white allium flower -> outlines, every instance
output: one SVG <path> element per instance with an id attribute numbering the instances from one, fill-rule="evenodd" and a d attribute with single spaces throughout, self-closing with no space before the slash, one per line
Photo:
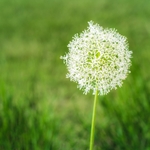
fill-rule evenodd
<path id="1" fill-rule="evenodd" d="M 92 89 L 94 95 L 97 89 L 99 94 L 103 95 L 107 94 L 110 90 L 115 89 L 119 86 L 119 88 L 122 84 L 122 82 L 126 77 L 129 72 L 129 68 L 131 64 L 131 57 L 132 51 L 129 51 L 129 49 L 126 37 L 121 35 L 114 29 L 105 29 L 97 24 L 93 24 L 93 21 L 88 22 L 89 26 L 87 30 L 83 31 L 80 35 L 76 34 L 68 45 L 69 51 L 65 56 L 61 56 L 61 58 L 67 66 L 68 70 L 67 78 L 70 78 L 70 80 L 78 83 L 78 88 L 83 90 L 86 95 Z"/>

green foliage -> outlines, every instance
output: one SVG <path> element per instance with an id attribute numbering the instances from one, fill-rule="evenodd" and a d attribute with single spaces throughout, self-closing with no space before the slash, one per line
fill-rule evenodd
<path id="1" fill-rule="evenodd" d="M 23 102 L 19 101 L 16 103 L 14 102 L 12 94 L 8 93 L 4 88 L 2 90 L 1 88 L 0 107 L 1 105 L 0 114 L 0 148 L 1 150 L 10 149 L 26 149 L 24 150 L 33 149 L 42 149 L 44 145 L 45 150 L 46 149 L 57 149 L 56 137 L 55 134 L 58 133 L 59 125 L 59 120 L 54 115 L 53 110 L 49 104 L 44 102 L 40 103 L 38 102 L 33 99 L 32 100 L 28 99 L 23 99 Z M 22 100 L 21 97 L 20 100 Z"/>
<path id="2" fill-rule="evenodd" d="M 90 94 L 85 95 L 76 88 L 76 84 L 69 81 L 65 76 L 67 71 L 65 66 L 60 59 L 60 56 L 65 54 L 67 50 L 67 45 L 71 38 L 75 33 L 79 33 L 87 27 L 87 22 L 92 20 L 104 27 L 116 28 L 120 34 L 127 36 L 130 48 L 133 52 L 131 72 L 128 77 L 124 82 L 123 86 L 115 91 L 111 91 L 107 96 L 99 97 L 99 104 L 96 116 L 96 127 L 95 150 L 131 150 L 150 150 L 150 121 L 149 117 L 150 113 L 150 82 L 149 77 L 150 71 L 149 66 L 150 48 L 149 44 L 150 32 L 149 26 L 150 4 L 149 0 L 142 1 L 140 0 L 117 0 L 113 1 L 103 0 L 84 0 L 80 1 L 58 0 L 0 0 L 1 19 L 0 24 L 0 96 L 0 150 L 86 150 L 89 146 L 90 129 L 93 100 L 94 96 Z"/>

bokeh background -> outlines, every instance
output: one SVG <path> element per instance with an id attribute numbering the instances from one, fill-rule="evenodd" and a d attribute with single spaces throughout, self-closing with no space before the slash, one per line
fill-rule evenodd
<path id="1" fill-rule="evenodd" d="M 150 0 L 80 0 L 75 1 L 65 0 L 1 0 L 0 3 L 0 150 L 87 150 L 89 145 L 90 129 L 93 101 L 93 97 L 92 93 L 85 95 L 76 87 L 76 83 L 71 82 L 65 77 L 67 72 L 66 67 L 60 59 L 60 56 L 68 52 L 67 45 L 74 34 L 82 32 L 88 26 L 87 22 L 92 20 L 104 27 L 112 28 L 116 28 L 118 32 L 128 38 L 130 49 L 133 53 L 131 72 L 121 88 L 112 91 L 106 96 L 99 96 L 99 104 L 97 110 L 95 144 L 95 150 L 150 150 Z"/>

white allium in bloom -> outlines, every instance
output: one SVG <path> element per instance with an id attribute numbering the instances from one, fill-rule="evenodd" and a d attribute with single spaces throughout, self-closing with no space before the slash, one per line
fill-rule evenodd
<path id="1" fill-rule="evenodd" d="M 108 93 L 111 89 L 116 89 L 118 85 L 119 87 L 122 85 L 122 81 L 125 79 L 129 72 L 129 68 L 131 64 L 131 57 L 132 51 L 129 51 L 129 49 L 126 37 L 121 35 L 114 29 L 105 29 L 97 24 L 93 24 L 91 20 L 90 22 L 88 22 L 89 26 L 87 30 L 83 31 L 80 35 L 76 34 L 68 45 L 69 51 L 65 56 L 61 56 L 61 59 L 63 59 L 65 64 L 67 65 L 68 73 L 65 77 L 70 78 L 70 80 L 78 83 L 78 88 L 83 90 L 86 95 L 92 89 L 94 95 L 97 89 L 100 95 L 104 95 Z"/>

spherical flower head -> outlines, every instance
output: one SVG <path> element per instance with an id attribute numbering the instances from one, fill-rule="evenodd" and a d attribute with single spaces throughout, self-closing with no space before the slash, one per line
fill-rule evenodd
<path id="1" fill-rule="evenodd" d="M 67 66 L 68 72 L 66 76 L 68 78 L 70 78 L 70 80 L 78 83 L 78 88 L 83 90 L 86 95 L 92 89 L 94 95 L 97 89 L 99 94 L 99 95 L 103 95 L 107 94 L 111 90 L 121 86 L 123 81 L 127 76 L 129 72 L 129 68 L 131 64 L 131 57 L 132 51 L 129 51 L 129 48 L 126 37 L 121 35 L 114 29 L 105 29 L 97 24 L 95 24 L 90 20 L 87 30 L 83 31 L 80 35 L 76 34 L 68 45 L 69 51 L 65 56 L 61 56 L 61 58 Z"/>

